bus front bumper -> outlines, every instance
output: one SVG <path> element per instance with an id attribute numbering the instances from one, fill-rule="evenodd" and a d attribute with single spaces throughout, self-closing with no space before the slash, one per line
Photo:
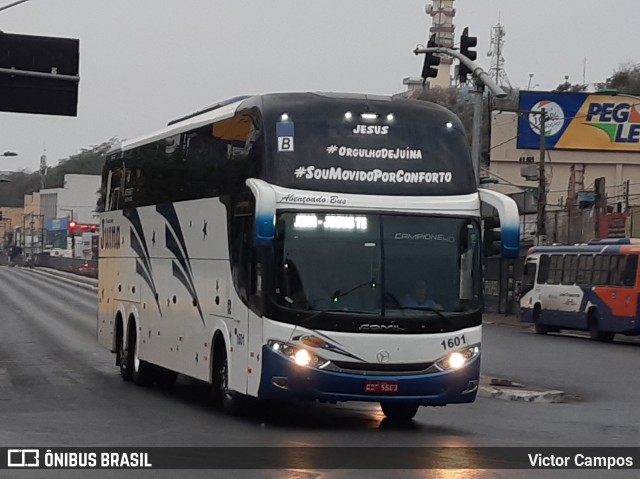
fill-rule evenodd
<path id="1" fill-rule="evenodd" d="M 427 374 L 407 375 L 394 375 L 352 374 L 299 366 L 289 359 L 264 346 L 262 352 L 262 373 L 258 397 L 266 399 L 287 399 L 314 400 L 334 402 L 343 401 L 354 401 L 408 403 L 427 405 L 443 405 L 451 403 L 468 403 L 474 401 L 477 393 L 480 370 L 480 355 L 461 369 Z M 398 391 L 391 393 L 367 393 L 367 386 L 373 382 L 393 383 Z"/>

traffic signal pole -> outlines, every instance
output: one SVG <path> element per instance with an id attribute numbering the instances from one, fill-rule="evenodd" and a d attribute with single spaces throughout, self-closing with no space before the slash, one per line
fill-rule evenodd
<path id="1" fill-rule="evenodd" d="M 462 65 L 466 67 L 475 81 L 476 88 L 472 132 L 472 158 L 477 184 L 479 184 L 480 176 L 480 135 L 482 124 L 482 102 L 484 87 L 488 88 L 495 97 L 500 98 L 505 98 L 507 94 L 484 70 L 473 61 L 459 51 L 448 48 L 436 46 L 436 47 L 429 46 L 426 48 L 416 48 L 413 54 L 440 54 L 449 56 L 458 59 Z"/>
<path id="2" fill-rule="evenodd" d="M 473 163 L 477 184 L 480 185 L 481 151 L 481 134 L 483 110 L 484 85 L 476 84 L 474 95 L 474 107 L 472 129 L 471 151 Z"/>

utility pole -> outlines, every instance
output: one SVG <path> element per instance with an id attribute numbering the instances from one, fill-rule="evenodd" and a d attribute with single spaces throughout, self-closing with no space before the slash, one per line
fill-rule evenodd
<path id="1" fill-rule="evenodd" d="M 545 108 L 541 108 L 539 112 L 540 116 L 539 145 L 540 152 L 539 169 L 539 177 L 537 213 L 537 244 L 540 245 L 542 240 L 546 235 L 546 178 L 545 167 L 546 145 L 546 112 Z"/>
<path id="2" fill-rule="evenodd" d="M 542 108 L 539 110 L 515 110 L 516 113 L 523 115 L 540 115 L 540 120 L 538 124 L 539 128 L 539 156 L 538 179 L 537 217 L 536 240 L 536 244 L 540 245 L 543 239 L 546 235 L 546 208 L 547 196 L 546 191 L 547 187 L 546 182 L 545 162 L 546 152 L 546 109 Z"/>
<path id="3" fill-rule="evenodd" d="M 626 180 L 625 182 L 624 195 L 624 202 L 625 206 L 624 208 L 624 212 L 627 213 L 630 211 L 630 204 L 629 200 L 630 188 L 630 180 Z"/>
<path id="4" fill-rule="evenodd" d="M 30 265 L 33 265 L 34 261 L 33 257 L 34 253 L 34 222 L 33 215 L 31 212 L 30 219 Z"/>

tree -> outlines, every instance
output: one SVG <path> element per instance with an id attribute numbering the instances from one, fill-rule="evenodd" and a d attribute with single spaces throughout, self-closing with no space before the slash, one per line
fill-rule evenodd
<path id="1" fill-rule="evenodd" d="M 99 145 L 88 148 L 83 148 L 79 153 L 60 161 L 58 165 L 49 169 L 45 178 L 45 188 L 53 188 L 64 187 L 64 174 L 101 174 L 107 152 L 119 141 L 115 137 Z M 24 203 L 24 196 L 40 190 L 40 176 L 39 172 L 31 173 L 20 171 L 3 176 L 11 182 L 3 182 L 0 188 L 0 206 L 21 207 Z"/>
<path id="2" fill-rule="evenodd" d="M 609 77 L 604 85 L 600 84 L 599 86 L 604 86 L 604 88 L 618 90 L 618 92 L 627 94 L 640 95 L 640 63 L 630 63 L 620 65 L 610 78 Z"/>
<path id="3" fill-rule="evenodd" d="M 565 82 L 558 85 L 553 91 L 556 92 L 583 92 L 587 90 L 588 85 L 582 84 L 572 84 L 566 80 Z"/>

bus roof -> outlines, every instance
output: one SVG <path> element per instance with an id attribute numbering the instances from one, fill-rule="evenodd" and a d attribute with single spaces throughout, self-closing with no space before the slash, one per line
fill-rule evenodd
<path id="1" fill-rule="evenodd" d="M 210 106 L 174 120 L 170 121 L 166 127 L 130 140 L 124 140 L 112 149 L 109 154 L 119 151 L 125 151 L 171 136 L 195 129 L 217 121 L 233 117 L 243 104 L 252 105 L 263 102 L 259 101 L 264 97 L 279 98 L 275 101 L 298 98 L 323 97 L 328 99 L 345 100 L 404 102 L 420 105 L 420 108 L 429 109 L 444 115 L 451 116 L 455 121 L 459 121 L 455 115 L 444 107 L 425 101 L 419 101 L 380 95 L 353 93 L 325 92 L 289 92 L 285 93 L 272 93 L 238 96 L 218 102 Z"/>

